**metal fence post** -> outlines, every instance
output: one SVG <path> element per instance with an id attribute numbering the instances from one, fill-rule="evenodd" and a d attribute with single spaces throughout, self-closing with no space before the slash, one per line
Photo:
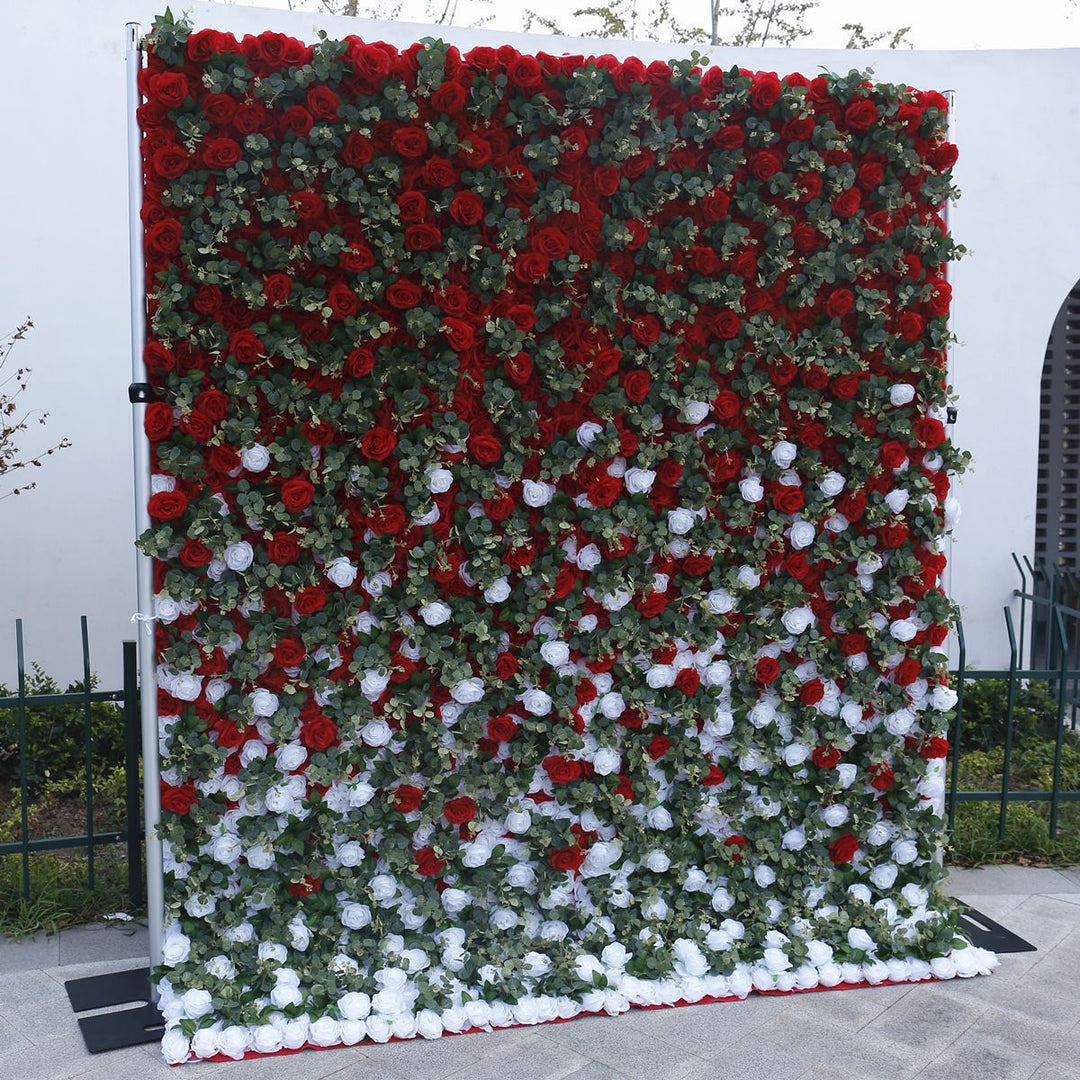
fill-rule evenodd
<path id="1" fill-rule="evenodd" d="M 18 736 L 21 813 L 21 830 L 20 834 L 22 865 L 22 890 L 24 899 L 28 901 L 30 897 L 30 860 L 29 837 L 28 776 L 28 755 L 26 721 L 26 700 L 25 667 L 22 620 L 16 619 L 16 632 L 18 693 Z"/>
<path id="2" fill-rule="evenodd" d="M 1001 803 L 1000 807 L 998 837 L 1000 842 L 1004 842 L 1007 825 L 1007 813 L 1014 731 L 1016 687 L 1016 675 L 1019 652 L 1010 609 L 1006 606 L 1004 611 L 1010 647 L 1010 662 L 1008 680 L 1008 699 L 1006 719 L 1006 738 L 1003 762 Z"/>
<path id="3" fill-rule="evenodd" d="M 142 815 L 140 801 L 140 736 L 141 716 L 138 681 L 137 644 L 133 641 L 124 641 L 123 646 L 123 708 L 125 735 L 125 831 L 127 850 L 129 906 L 140 907 L 145 900 L 142 867 Z"/>
<path id="4" fill-rule="evenodd" d="M 959 762 L 963 720 L 963 703 L 966 662 L 966 649 L 962 619 L 957 618 L 956 629 L 958 648 L 957 695 L 955 725 L 951 750 L 952 759 L 950 788 L 948 804 L 948 827 L 951 834 L 954 827 L 957 796 L 959 785 Z"/>
<path id="5" fill-rule="evenodd" d="M 83 658 L 83 680 L 84 742 L 85 760 L 84 769 L 86 792 L 87 879 L 88 887 L 92 892 L 95 887 L 94 792 L 93 783 L 93 716 L 91 700 L 91 669 L 88 636 L 87 617 L 83 614 L 80 621 Z"/>
<path id="6" fill-rule="evenodd" d="M 1049 840 L 1056 840 L 1061 780 L 1062 759 L 1064 735 L 1064 720 L 1066 689 L 1066 670 L 1068 654 L 1068 644 L 1063 615 L 1060 608 L 1054 608 L 1061 652 L 1058 692 L 1057 724 L 1049 825 Z"/>

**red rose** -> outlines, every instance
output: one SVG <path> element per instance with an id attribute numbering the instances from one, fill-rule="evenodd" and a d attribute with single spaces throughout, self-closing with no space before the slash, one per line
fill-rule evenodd
<path id="1" fill-rule="evenodd" d="M 840 647 L 842 652 L 847 656 L 856 655 L 866 651 L 868 644 L 865 634 L 855 632 L 843 636 L 840 640 Z"/>
<path id="2" fill-rule="evenodd" d="M 153 255 L 161 255 L 168 256 L 178 252 L 182 238 L 182 228 L 180 222 L 172 218 L 168 218 L 153 225 L 145 232 L 145 244 L 147 251 Z"/>
<path id="3" fill-rule="evenodd" d="M 826 313 L 832 318 L 841 318 L 849 313 L 854 307 L 854 296 L 850 290 L 843 288 L 838 288 L 833 290 L 826 301 L 825 308 Z"/>
<path id="4" fill-rule="evenodd" d="M 587 489 L 587 493 L 590 503 L 595 507 L 608 507 L 614 504 L 622 490 L 622 485 L 619 478 L 603 475 L 591 483 Z"/>
<path id="5" fill-rule="evenodd" d="M 188 814 L 193 806 L 197 805 L 198 799 L 198 792 L 193 784 L 186 784 L 174 786 L 163 781 L 161 785 L 161 806 L 163 810 L 182 815 Z"/>
<path id="6" fill-rule="evenodd" d="M 468 439 L 468 449 L 475 460 L 482 465 L 493 465 L 499 461 L 502 456 L 503 449 L 497 438 L 491 435 L 481 434 L 472 436 Z"/>
<path id="7" fill-rule="evenodd" d="M 421 876 L 430 877 L 438 877 L 445 869 L 446 863 L 438 857 L 432 847 L 428 846 L 415 850 L 415 860 L 418 872 Z"/>
<path id="8" fill-rule="evenodd" d="M 473 226 L 482 221 L 484 216 L 484 203 L 480 196 L 471 191 L 461 191 L 456 194 L 450 203 L 449 212 L 452 219 L 458 224 L 464 226 Z"/>
<path id="9" fill-rule="evenodd" d="M 838 217 L 850 217 L 857 213 L 861 205 L 861 192 L 856 188 L 850 188 L 837 195 L 832 201 L 832 208 Z"/>
<path id="10" fill-rule="evenodd" d="M 154 151 L 150 159 L 152 170 L 164 179 L 176 179 L 183 175 L 191 163 L 191 156 L 180 146 L 168 145 Z"/>
<path id="11" fill-rule="evenodd" d="M 407 251 L 433 251 L 439 248 L 442 242 L 442 234 L 438 227 L 428 222 L 408 226 L 405 231 L 404 243 Z"/>
<path id="12" fill-rule="evenodd" d="M 577 871 L 583 863 L 585 858 L 585 853 L 577 846 L 553 849 L 550 853 L 549 858 L 550 865 L 557 871 Z"/>
<path id="13" fill-rule="evenodd" d="M 908 540 L 910 533 L 908 526 L 901 521 L 884 526 L 877 531 L 882 546 L 888 549 L 895 549 L 904 545 Z"/>
<path id="14" fill-rule="evenodd" d="M 355 169 L 361 168 L 374 160 L 375 152 L 374 146 L 369 138 L 357 132 L 348 134 L 342 154 L 342 158 L 347 165 Z"/>
<path id="15" fill-rule="evenodd" d="M 839 763 L 841 759 L 840 751 L 836 747 L 830 744 L 816 746 L 812 754 L 812 761 L 818 768 L 827 769 L 835 768 Z"/>
<path id="16" fill-rule="evenodd" d="M 845 833 L 829 844 L 828 848 L 830 857 L 834 865 L 839 866 L 851 862 L 859 846 L 857 838 L 851 833 Z"/>
<path id="17" fill-rule="evenodd" d="M 302 723 L 300 731 L 300 740 L 303 745 L 316 752 L 323 751 L 336 744 L 338 740 L 338 731 L 335 722 L 328 717 L 319 715 Z"/>
<path id="18" fill-rule="evenodd" d="M 346 359 L 345 372 L 350 378 L 361 378 L 370 374 L 375 365 L 375 357 L 371 350 L 366 348 L 359 348 L 351 351 Z"/>
<path id="19" fill-rule="evenodd" d="M 907 450 L 899 441 L 891 440 L 883 444 L 880 453 L 880 460 L 887 469 L 896 469 L 902 466 L 907 457 Z"/>
<path id="20" fill-rule="evenodd" d="M 205 164 L 212 169 L 229 169 L 239 161 L 242 155 L 242 149 L 235 140 L 225 137 L 219 137 L 209 140 L 204 147 L 202 153 Z"/>
<path id="21" fill-rule="evenodd" d="M 925 319 L 915 311 L 906 311 L 901 314 L 898 324 L 898 331 L 903 341 L 907 343 L 912 343 L 919 340 L 923 334 L 925 326 Z"/>
<path id="22" fill-rule="evenodd" d="M 391 144 L 395 152 L 402 157 L 409 159 L 418 159 L 424 156 L 428 148 L 429 142 L 427 134 L 423 128 L 416 126 L 402 126 L 395 129 L 391 138 Z"/>
<path id="23" fill-rule="evenodd" d="M 921 417 L 913 423 L 913 431 L 920 445 L 927 449 L 933 449 L 945 441 L 946 434 L 944 426 L 940 420 L 932 417 Z"/>
<path id="24" fill-rule="evenodd" d="M 294 667 L 299 665 L 303 660 L 306 654 L 305 649 L 301 642 L 293 638 L 285 638 L 278 642 L 273 649 L 273 654 L 277 663 L 285 667 Z"/>
<path id="25" fill-rule="evenodd" d="M 430 102 L 433 108 L 438 111 L 451 114 L 461 112 L 466 99 L 466 89 L 458 83 L 448 81 L 439 86 L 431 95 Z"/>
<path id="26" fill-rule="evenodd" d="M 756 151 L 750 158 L 749 166 L 751 174 L 760 181 L 765 182 L 783 169 L 783 160 L 780 155 L 770 149 Z"/>
<path id="27" fill-rule="evenodd" d="M 518 723 L 508 714 L 490 719 L 487 724 L 487 730 L 490 737 L 498 742 L 508 742 L 514 738 L 519 729 Z"/>
<path id="28" fill-rule="evenodd" d="M 872 788 L 880 792 L 885 792 L 895 785 L 895 775 L 891 767 L 885 764 L 878 764 L 871 766 L 870 771 L 872 778 L 870 782 Z"/>
<path id="29" fill-rule="evenodd" d="M 638 403 L 643 402 L 651 387 L 651 378 L 648 372 L 643 370 L 635 370 L 625 373 L 622 379 L 622 385 L 627 397 L 631 402 Z"/>
<path id="30" fill-rule="evenodd" d="M 870 128 L 878 119 L 878 113 L 877 106 L 867 98 L 862 98 L 850 103 L 844 110 L 844 120 L 849 129 L 856 131 L 864 131 Z"/>
<path id="31" fill-rule="evenodd" d="M 264 298 L 269 306 L 279 307 L 288 303 L 293 281 L 286 273 L 274 273 L 264 281 L 262 292 Z"/>
<path id="32" fill-rule="evenodd" d="M 229 343 L 229 351 L 239 363 L 248 364 L 254 363 L 265 355 L 263 343 L 251 329 L 242 329 L 231 336 Z"/>
<path id="33" fill-rule="evenodd" d="M 336 117 L 340 103 L 338 95 L 328 87 L 323 85 L 318 85 L 309 90 L 306 98 L 308 110 L 316 117 L 323 120 L 329 120 Z"/>
<path id="34" fill-rule="evenodd" d="M 801 487 L 795 486 L 779 486 L 773 496 L 773 504 L 777 511 L 784 514 L 795 514 L 803 509 L 805 499 Z"/>
<path id="35" fill-rule="evenodd" d="M 281 495 L 283 504 L 286 510 L 291 513 L 299 513 L 310 505 L 314 497 L 315 489 L 311 481 L 305 477 L 294 477 L 284 482 L 281 488 Z"/>
<path id="36" fill-rule="evenodd" d="M 922 664 L 918 659 L 908 656 L 895 669 L 893 673 L 893 682 L 901 686 L 907 686 L 919 678 L 922 672 Z"/>
<path id="37" fill-rule="evenodd" d="M 144 414 L 144 432 L 147 438 L 153 442 L 160 441 L 168 436 L 173 428 L 173 411 L 172 407 L 162 402 L 153 402 L 148 404 Z"/>
<path id="38" fill-rule="evenodd" d="M 639 345 L 648 346 L 659 340 L 662 329 L 659 319 L 652 315 L 644 315 L 633 320 L 630 324 L 630 331 L 633 338 Z"/>
<path id="39" fill-rule="evenodd" d="M 767 111 L 776 103 L 782 93 L 782 87 L 778 76 L 774 73 L 756 73 L 753 78 L 753 83 L 750 93 L 750 100 L 756 110 Z"/>
<path id="40" fill-rule="evenodd" d="M 758 684 L 763 686 L 771 684 L 779 676 L 780 670 L 780 665 L 777 659 L 769 656 L 765 656 L 758 659 L 755 669 L 755 679 Z"/>
<path id="41" fill-rule="evenodd" d="M 423 799 L 423 790 L 414 786 L 405 784 L 401 784 L 393 791 L 392 796 L 396 809 L 403 814 L 415 811 L 419 808 Z"/>
<path id="42" fill-rule="evenodd" d="M 652 738 L 646 747 L 646 751 L 650 758 L 655 761 L 664 756 L 670 748 L 672 744 L 671 740 L 666 736 L 658 735 Z"/>
<path id="43" fill-rule="evenodd" d="M 327 591 L 321 586 L 316 585 L 299 589 L 294 599 L 293 605 L 300 616 L 310 616 L 323 609 L 327 601 Z"/>
<path id="44" fill-rule="evenodd" d="M 513 654 L 506 652 L 502 652 L 496 659 L 495 668 L 497 676 L 501 681 L 505 681 L 516 675 L 519 669 L 519 661 Z"/>
<path id="45" fill-rule="evenodd" d="M 187 509 L 188 505 L 188 497 L 178 490 L 157 492 L 149 497 L 148 504 L 148 510 L 152 518 L 163 521 L 175 520 L 182 516 Z"/>
<path id="46" fill-rule="evenodd" d="M 375 461 L 384 462 L 390 457 L 397 445 L 397 434 L 386 428 L 376 427 L 368 430 L 363 436 L 361 440 L 360 448 L 365 457 Z"/>
<path id="47" fill-rule="evenodd" d="M 574 759 L 570 759 L 560 755 L 550 755 L 543 760 L 543 767 L 554 784 L 567 784 L 580 778 L 582 774 L 582 767 L 581 762 Z"/>
<path id="48" fill-rule="evenodd" d="M 807 681 L 802 685 L 799 691 L 799 698 L 802 703 L 808 705 L 814 705 L 821 701 L 824 696 L 824 683 L 819 679 L 815 678 Z"/>
<path id="49" fill-rule="evenodd" d="M 307 874 L 302 881 L 291 883 L 288 887 L 288 891 L 292 896 L 300 898 L 310 895 L 321 890 L 322 886 L 321 879 Z"/>
<path id="50" fill-rule="evenodd" d="M 419 305 L 423 295 L 421 289 L 413 283 L 405 280 L 399 280 L 389 285 L 385 292 L 387 302 L 397 310 L 409 310 Z"/>
<path id="51" fill-rule="evenodd" d="M 449 801 L 444 806 L 443 815 L 450 824 L 457 826 L 466 824 L 476 816 L 477 806 L 473 799 L 466 796 L 462 796 Z"/>
<path id="52" fill-rule="evenodd" d="M 723 340 L 731 340 L 738 335 L 742 327 L 742 319 L 736 312 L 724 310 L 717 313 L 713 321 L 713 330 L 717 337 Z"/>
<path id="53" fill-rule="evenodd" d="M 681 670 L 676 677 L 675 686 L 687 696 L 693 696 L 700 687 L 701 679 L 700 675 L 696 668 L 692 667 L 688 667 Z"/>
<path id="54" fill-rule="evenodd" d="M 300 546 L 297 540 L 289 535 L 279 534 L 272 537 L 267 544 L 267 558 L 276 565 L 288 565 L 297 561 L 300 553 Z"/>
<path id="55" fill-rule="evenodd" d="M 934 736 L 924 740 L 919 750 L 919 755 L 926 760 L 930 760 L 944 758 L 948 756 L 949 748 L 949 744 L 948 740 L 940 736 Z"/>
<path id="56" fill-rule="evenodd" d="M 187 78 L 183 73 L 174 71 L 166 71 L 150 75 L 147 81 L 147 98 L 151 101 L 161 105 L 168 109 L 172 109 L 182 104 L 190 93 Z"/>
<path id="57" fill-rule="evenodd" d="M 356 314 L 360 309 L 360 301 L 358 296 L 346 286 L 341 284 L 336 284 L 330 288 L 327 298 L 327 305 L 331 308 L 332 317 L 336 319 L 343 319 Z"/>
<path id="58" fill-rule="evenodd" d="M 189 569 L 197 569 L 207 565 L 211 562 L 213 557 L 211 549 L 199 539 L 187 538 L 182 546 L 178 556 L 181 563 Z"/>
<path id="59" fill-rule="evenodd" d="M 701 781 L 702 785 L 708 787 L 719 786 L 725 783 L 726 779 L 726 774 L 720 767 L 711 762 L 708 773 Z"/>

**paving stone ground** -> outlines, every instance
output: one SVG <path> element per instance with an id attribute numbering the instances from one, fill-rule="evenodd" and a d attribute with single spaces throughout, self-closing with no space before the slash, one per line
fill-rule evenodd
<path id="1" fill-rule="evenodd" d="M 179 1073 L 162 1063 L 155 1044 L 91 1056 L 85 1050 L 63 988 L 65 980 L 135 965 L 146 956 L 145 931 L 121 925 L 79 928 L 21 943 L 0 939 L 0 1080 L 65 1080 L 76 1077 L 123 1080 L 218 1077 L 225 1080 L 650 1080 L 1080 1080 L 1080 871 L 1001 866 L 951 873 L 950 892 L 1039 947 L 1035 953 L 1005 955 L 993 976 L 966 980 L 765 998 L 753 996 L 741 1002 L 629 1013 L 620 1017 L 584 1017 L 568 1023 L 424 1041 L 335 1049 L 233 1063 L 192 1064 Z"/>

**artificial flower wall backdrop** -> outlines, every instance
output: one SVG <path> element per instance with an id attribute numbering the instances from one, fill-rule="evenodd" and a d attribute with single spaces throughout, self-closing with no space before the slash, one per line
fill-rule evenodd
<path id="1" fill-rule="evenodd" d="M 768 991 L 975 974 L 995 961 L 956 935 L 956 906 L 939 891 L 941 767 L 954 695 L 942 664 L 952 606 L 940 588 L 951 475 L 965 464 L 945 433 L 948 260 L 959 252 L 941 220 L 954 162 L 943 95 L 846 76 L 788 75 L 478 47 L 466 53 L 432 40 L 405 49 L 351 38 L 308 45 L 272 32 L 245 38 L 158 20 L 142 80 L 149 377 L 157 392 L 144 425 L 153 450 L 152 527 L 139 542 L 154 558 L 168 920 L 161 980 L 168 1061 L 452 1032 Z"/>

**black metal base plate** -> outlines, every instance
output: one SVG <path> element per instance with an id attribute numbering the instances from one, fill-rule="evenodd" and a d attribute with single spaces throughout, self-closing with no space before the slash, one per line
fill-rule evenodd
<path id="1" fill-rule="evenodd" d="M 970 939 L 973 945 L 998 953 L 1013 953 L 1038 951 L 1036 947 L 980 912 L 965 905 L 959 919 L 959 927 Z"/>
<path id="2" fill-rule="evenodd" d="M 157 1041 L 162 1037 L 164 1025 L 160 1011 L 150 1002 L 149 969 L 144 967 L 67 981 L 65 987 L 74 1012 L 78 1013 L 124 1005 L 128 1007 L 89 1017 L 80 1017 L 78 1021 L 88 1052 L 95 1053 Z"/>

